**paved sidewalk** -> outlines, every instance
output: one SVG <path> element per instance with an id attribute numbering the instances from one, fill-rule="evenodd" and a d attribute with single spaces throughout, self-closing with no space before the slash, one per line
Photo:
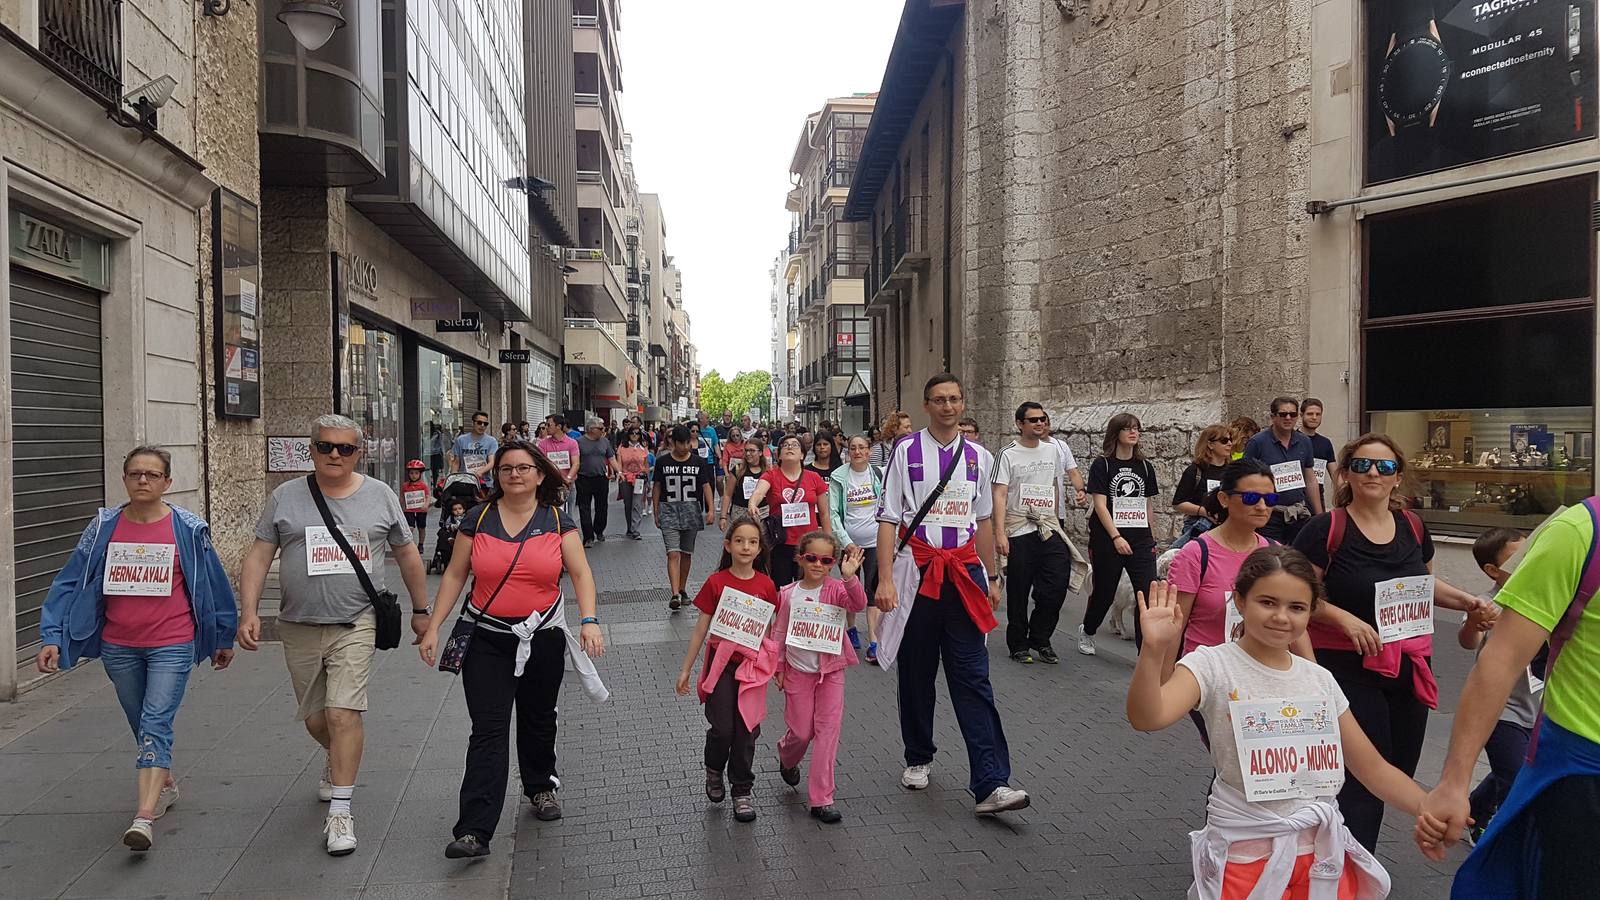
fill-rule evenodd
<path id="1" fill-rule="evenodd" d="M 733 823 L 730 805 L 705 802 L 700 757 L 705 724 L 698 704 L 671 691 L 695 612 L 667 612 L 662 543 L 647 520 L 645 541 L 620 540 L 620 508 L 613 503 L 610 540 L 591 549 L 609 648 L 599 667 L 614 696 L 598 707 L 568 678 L 558 747 L 566 819 L 540 824 L 524 805 L 509 804 L 492 856 L 471 863 L 445 860 L 469 727 L 456 679 L 426 669 L 406 647 L 379 656 L 355 809 L 360 846 L 353 856 L 335 860 L 322 851 L 323 806 L 313 797 L 322 757 L 294 719 L 292 697 L 277 644 L 240 657 L 226 673 L 197 670 L 178 722 L 176 757 L 183 799 L 157 826 L 155 849 L 134 855 L 119 844 L 133 807 L 130 738 L 99 664 L 89 664 L 0 707 L 0 897 L 532 898 L 825 896 L 868 898 L 898 892 L 923 897 L 1017 896 L 1169 898 L 1182 896 L 1189 880 L 1187 832 L 1200 824 L 1210 768 L 1186 722 L 1158 735 L 1135 734 L 1122 717 L 1132 647 L 1102 632 L 1099 657 L 1080 657 L 1062 635 L 1063 665 L 1015 665 L 993 641 L 993 679 L 1012 752 L 1015 784 L 1034 795 L 1032 810 L 982 821 L 972 816 L 965 754 L 942 686 L 936 732 L 941 750 L 930 790 L 914 794 L 899 789 L 900 750 L 893 675 L 867 666 L 851 669 L 837 780 L 844 825 L 824 826 L 807 817 L 804 795 L 777 779 L 774 748 L 782 729 L 782 696 L 774 690 L 757 752 L 756 824 Z M 1430 865 L 1411 848 L 1402 815 L 1391 813 L 1381 852 L 1401 899 L 1445 897 L 1460 850 L 1445 865 Z M 1459 687 L 1470 663 L 1441 621 L 1438 666 L 1443 694 L 1419 778 L 1436 776 Z M 703 532 L 690 588 L 698 586 L 721 553 L 717 535 Z M 1063 618 L 1063 634 L 1081 617 L 1083 597 L 1073 597 Z"/>

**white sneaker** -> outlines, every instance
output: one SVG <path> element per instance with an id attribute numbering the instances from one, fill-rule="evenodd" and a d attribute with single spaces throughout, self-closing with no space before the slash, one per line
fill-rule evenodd
<path id="1" fill-rule="evenodd" d="M 333 786 L 331 782 L 331 766 L 325 766 L 324 775 L 320 778 L 317 790 L 317 794 L 319 801 L 326 803 L 331 802 L 333 793 Z"/>
<path id="2" fill-rule="evenodd" d="M 1003 785 L 994 789 L 988 797 L 976 804 L 975 809 L 975 815 L 989 815 L 1006 811 L 1020 810 L 1028 807 L 1031 801 L 1025 791 L 1012 789 Z"/>
<path id="3" fill-rule="evenodd" d="M 930 779 L 931 765 L 913 765 L 906 768 L 903 773 L 901 783 L 906 789 L 915 790 L 922 790 L 928 787 Z"/>
<path id="4" fill-rule="evenodd" d="M 1096 656 L 1096 651 L 1093 636 L 1088 634 L 1082 625 L 1078 625 L 1077 646 L 1079 652 L 1084 655 Z"/>
<path id="5" fill-rule="evenodd" d="M 349 812 L 331 813 L 325 821 L 326 848 L 328 855 L 341 856 L 352 854 L 358 842 L 355 837 L 353 816 Z"/>
<path id="6" fill-rule="evenodd" d="M 159 820 L 178 800 L 180 795 L 176 784 L 164 785 L 161 790 L 154 811 L 154 818 Z"/>
<path id="7" fill-rule="evenodd" d="M 146 851 L 151 847 L 153 840 L 153 832 L 150 822 L 136 818 L 125 832 L 122 841 L 124 845 L 135 851 Z"/>

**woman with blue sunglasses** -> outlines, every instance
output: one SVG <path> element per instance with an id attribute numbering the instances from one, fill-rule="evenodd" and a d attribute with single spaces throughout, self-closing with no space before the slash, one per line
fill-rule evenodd
<path id="1" fill-rule="evenodd" d="M 1405 468 L 1405 457 L 1393 440 L 1383 434 L 1366 434 L 1347 444 L 1339 454 L 1340 478 L 1333 510 L 1310 520 L 1295 540 L 1295 546 L 1313 562 L 1327 589 L 1329 602 L 1318 606 L 1308 630 L 1319 664 L 1331 671 L 1346 695 L 1356 719 L 1387 761 L 1410 776 L 1415 774 L 1423 745 L 1429 709 L 1437 707 L 1437 687 L 1431 668 L 1434 605 L 1464 611 L 1478 608 L 1480 600 L 1431 576 L 1434 546 L 1426 527 L 1415 513 L 1403 508 L 1398 490 Z M 1375 849 L 1385 804 L 1355 778 L 1348 778 L 1339 796 L 1340 809 L 1352 834 L 1369 850 Z"/>

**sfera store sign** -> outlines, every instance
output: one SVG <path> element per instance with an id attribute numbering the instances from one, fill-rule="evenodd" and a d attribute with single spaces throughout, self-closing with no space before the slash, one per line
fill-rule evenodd
<path id="1" fill-rule="evenodd" d="M 1366 184 L 1385 182 L 1594 137 L 1596 133 L 1596 56 L 1594 0 L 1482 0 L 1452 3 L 1429 0 L 1367 0 L 1366 10 L 1367 110 Z"/>

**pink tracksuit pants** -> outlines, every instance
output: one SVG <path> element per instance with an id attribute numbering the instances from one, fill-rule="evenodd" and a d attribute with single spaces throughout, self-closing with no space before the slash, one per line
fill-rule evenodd
<path id="1" fill-rule="evenodd" d="M 812 747 L 811 764 L 808 774 L 808 790 L 810 807 L 832 806 L 835 787 L 834 770 L 842 724 L 845 669 L 825 674 L 799 672 L 791 668 L 784 673 L 785 715 L 786 732 L 778 744 L 780 764 L 785 768 L 797 767 L 805 756 L 808 747 Z"/>

